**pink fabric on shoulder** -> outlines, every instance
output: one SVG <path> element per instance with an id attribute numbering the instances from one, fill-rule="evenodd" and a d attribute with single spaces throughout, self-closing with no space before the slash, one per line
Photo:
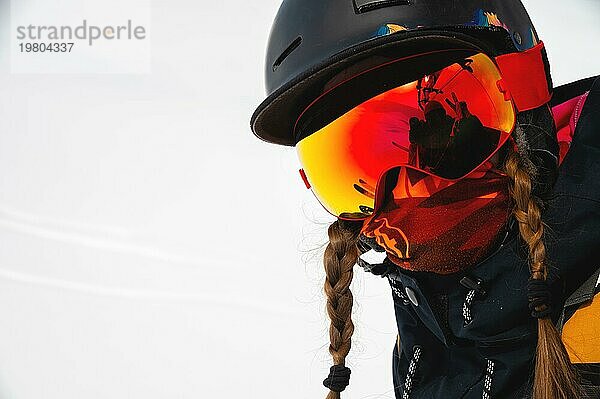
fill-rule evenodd
<path id="1" fill-rule="evenodd" d="M 561 163 L 569 150 L 576 127 L 578 121 L 589 92 L 573 98 L 552 108 L 553 115 L 557 129 L 557 135 L 560 151 L 559 160 L 559 164 Z"/>

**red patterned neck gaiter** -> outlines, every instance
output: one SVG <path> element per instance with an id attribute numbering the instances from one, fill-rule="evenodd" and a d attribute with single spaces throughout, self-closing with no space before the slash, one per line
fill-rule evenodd
<path id="1" fill-rule="evenodd" d="M 413 169 L 402 167 L 399 171 L 396 185 L 390 194 L 387 203 L 377 212 L 365 221 L 361 233 L 373 239 L 385 249 L 390 260 L 402 268 L 414 271 L 423 271 L 444 274 L 454 273 L 474 265 L 484 259 L 493 249 L 502 231 L 510 217 L 512 203 L 509 194 L 509 178 L 497 171 L 488 169 L 484 172 L 475 172 L 468 177 L 454 182 L 438 178 Z"/>

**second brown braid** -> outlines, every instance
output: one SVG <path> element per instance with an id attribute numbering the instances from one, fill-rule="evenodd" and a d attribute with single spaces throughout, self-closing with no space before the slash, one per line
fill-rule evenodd
<path id="1" fill-rule="evenodd" d="M 330 332 L 330 342 L 329 351 L 332 356 L 335 365 L 345 365 L 345 359 L 351 349 L 351 338 L 354 331 L 354 327 L 351 317 L 353 298 L 350 287 L 353 277 L 353 268 L 360 253 L 356 244 L 360 233 L 361 223 L 337 220 L 328 227 L 329 243 L 324 252 L 324 264 L 326 275 L 324 290 L 327 297 L 327 311 L 331 320 Z M 340 399 L 340 392 L 330 391 L 326 399 Z"/>
<path id="2" fill-rule="evenodd" d="M 511 179 L 511 194 L 515 202 L 513 214 L 518 222 L 521 237 L 528 246 L 531 278 L 537 280 L 546 280 L 548 273 L 546 265 L 546 248 L 543 240 L 544 232 L 544 225 L 541 214 L 541 208 L 537 198 L 532 195 L 532 176 L 527 172 L 526 161 L 519 153 L 512 148 L 504 168 Z M 538 335 L 533 392 L 533 399 L 570 399 L 580 397 L 580 388 L 577 374 L 572 365 L 559 333 L 550 318 L 538 318 Z M 537 312 L 545 310 L 536 308 Z"/>

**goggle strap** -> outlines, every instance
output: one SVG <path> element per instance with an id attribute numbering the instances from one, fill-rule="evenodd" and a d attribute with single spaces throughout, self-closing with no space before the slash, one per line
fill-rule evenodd
<path id="1" fill-rule="evenodd" d="M 512 99 L 518 112 L 526 111 L 534 109 L 548 103 L 552 96 L 549 85 L 549 72 L 547 69 L 547 63 L 544 61 L 545 51 L 543 42 L 541 42 L 527 51 L 520 52 L 502 55 L 495 58 L 498 67 L 502 75 L 501 90 L 508 91 L 507 95 Z"/>

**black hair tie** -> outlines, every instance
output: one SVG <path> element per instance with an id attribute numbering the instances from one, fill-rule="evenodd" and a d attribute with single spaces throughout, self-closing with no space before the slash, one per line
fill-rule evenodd
<path id="1" fill-rule="evenodd" d="M 531 279 L 528 282 L 528 295 L 529 307 L 532 317 L 540 319 L 549 317 L 552 313 L 551 302 L 551 292 L 547 280 Z M 537 308 L 541 308 L 541 310 L 537 310 Z"/>
<path id="2" fill-rule="evenodd" d="M 351 370 L 343 365 L 335 365 L 330 368 L 330 372 L 328 377 L 323 381 L 323 385 L 333 391 L 338 393 L 344 391 L 349 384 Z"/>

